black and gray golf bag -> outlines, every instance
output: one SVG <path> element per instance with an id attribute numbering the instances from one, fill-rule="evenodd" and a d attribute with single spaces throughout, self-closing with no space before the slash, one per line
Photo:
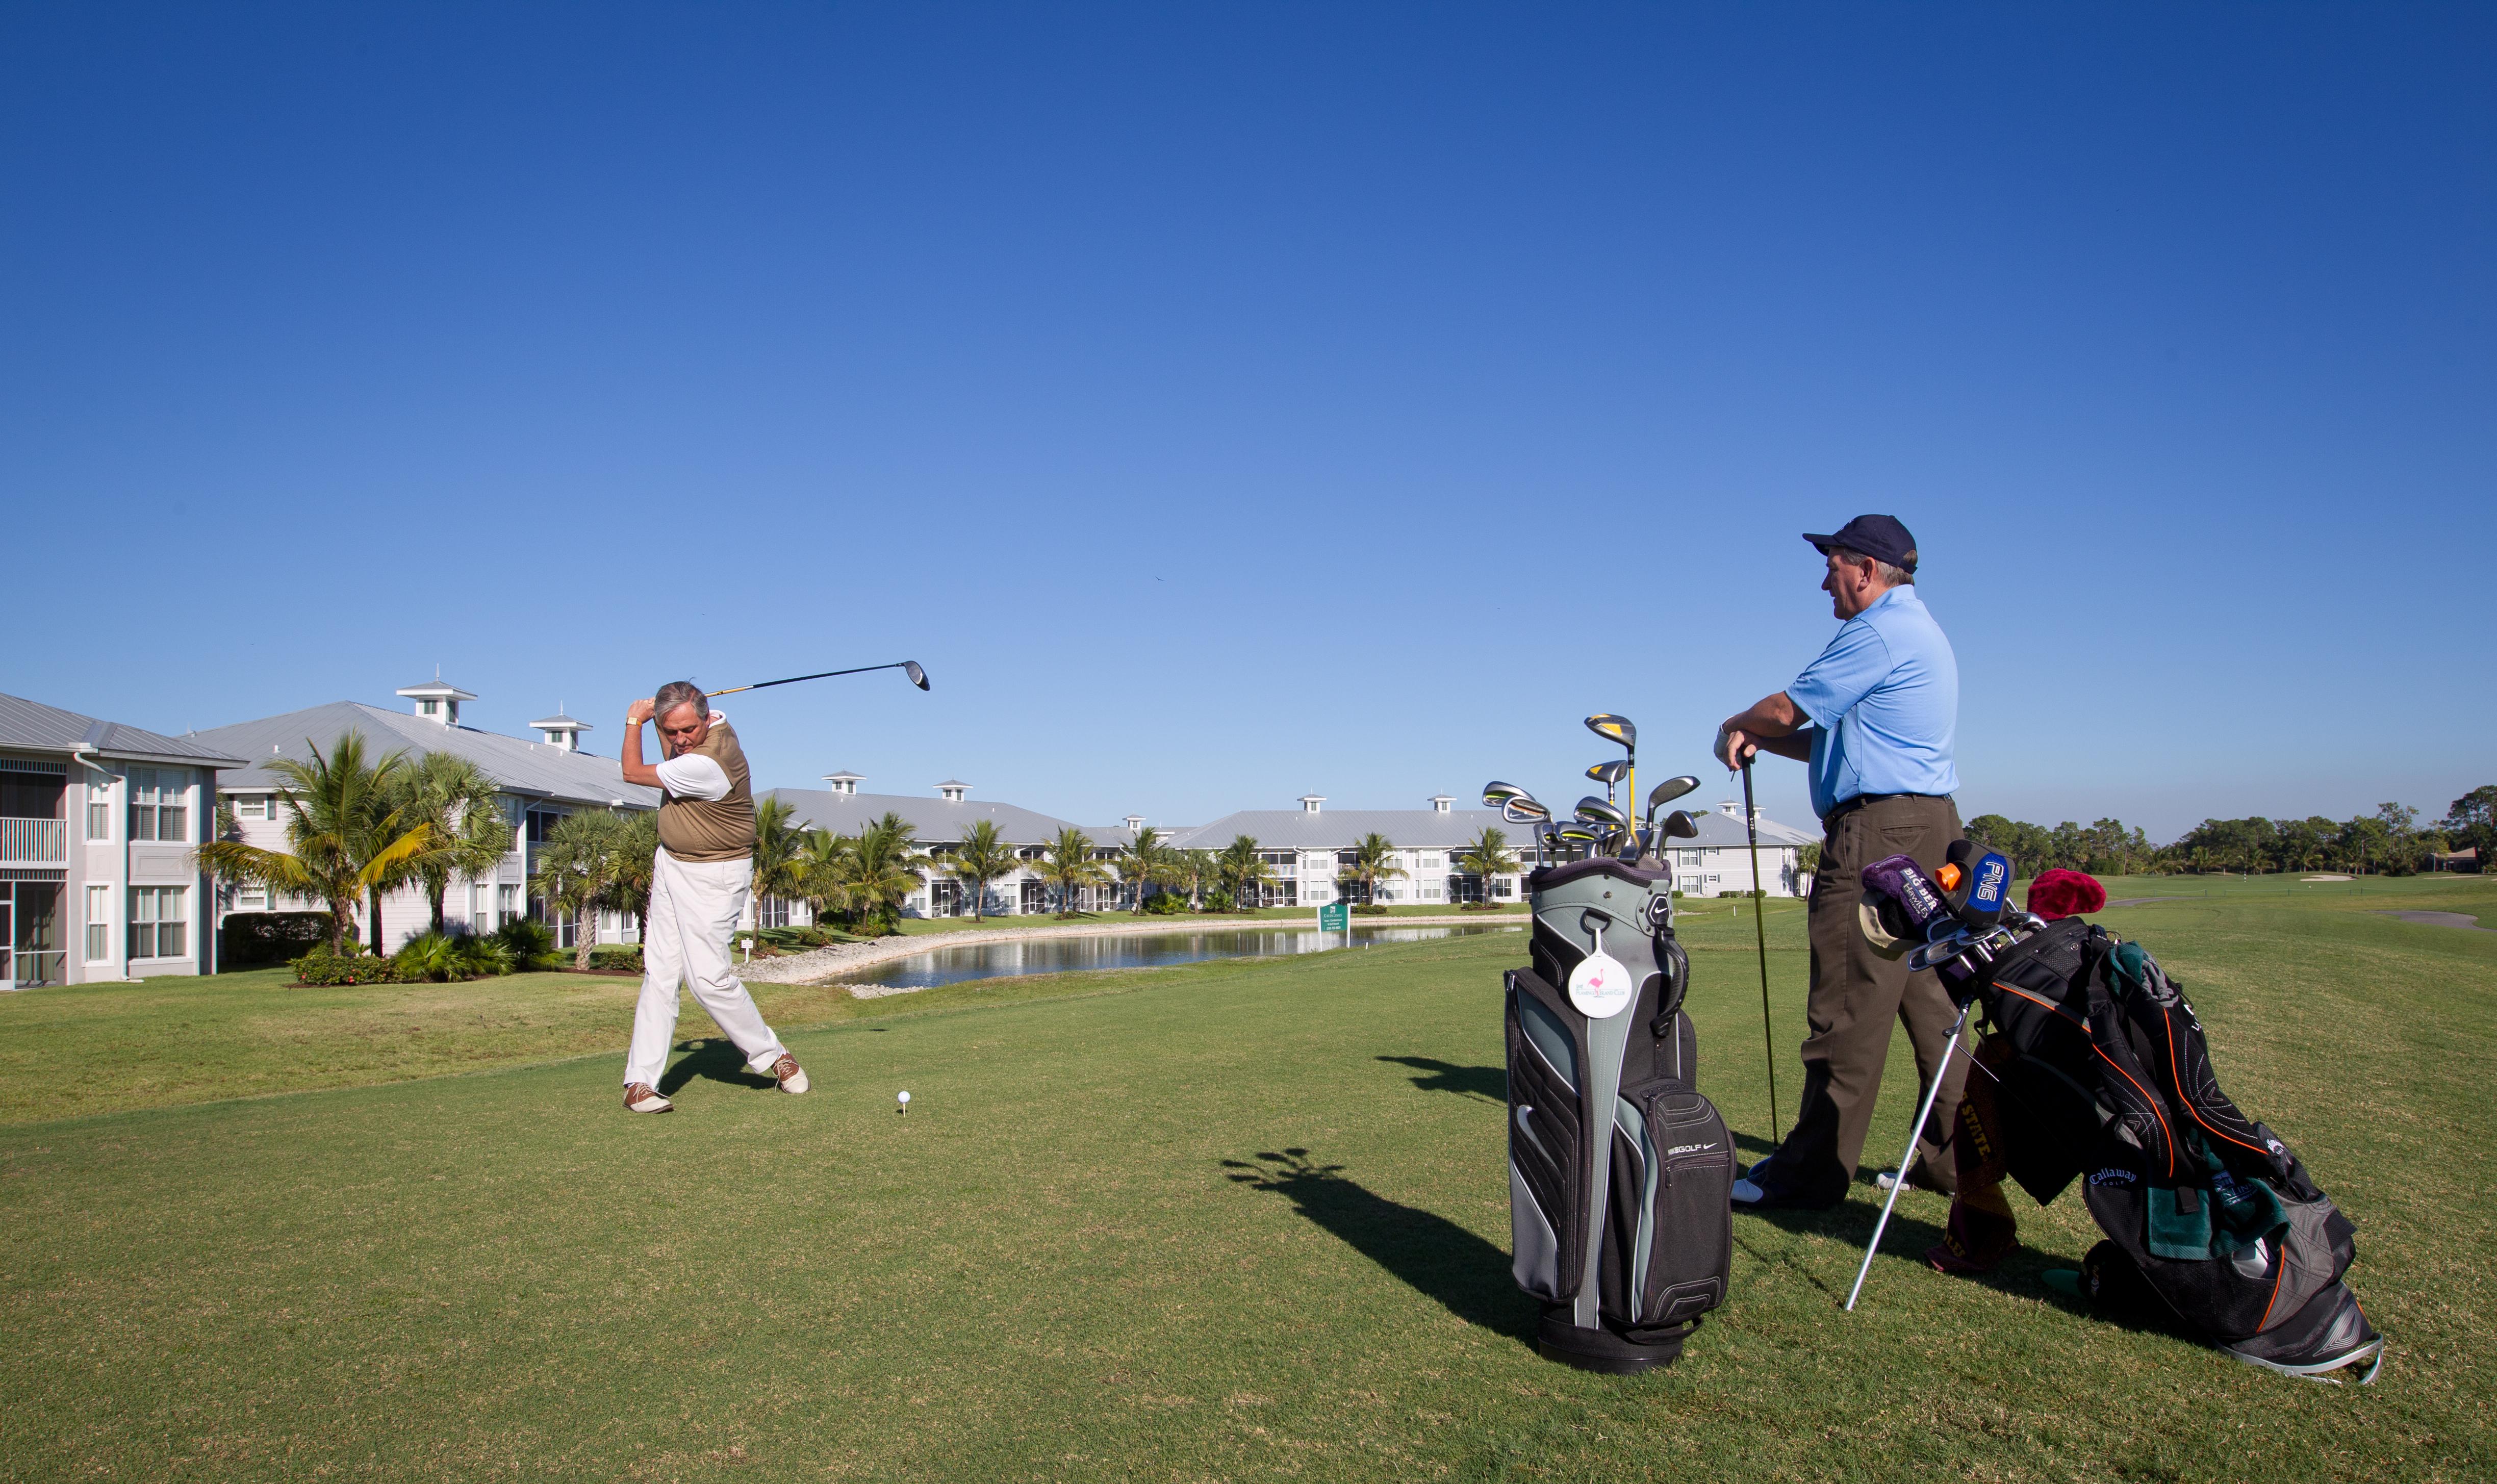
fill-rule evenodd
<path id="1" fill-rule="evenodd" d="M 1992 1065 L 2006 1173 L 2043 1206 L 2076 1178 L 2093 1217 L 2106 1237 L 2084 1260 L 2081 1290 L 2097 1306 L 2169 1313 L 2236 1358 L 2289 1373 L 2313 1375 L 2380 1358 L 2382 1342 L 2342 1279 L 2354 1257 L 2354 1229 L 2274 1131 L 2246 1118 L 2217 1084 L 2201 1026 L 2181 992 L 2143 949 L 2075 917 L 2050 923 L 2004 954 L 1991 967 L 1980 1001 L 1998 1029 L 1979 1060 Z"/>
<path id="2" fill-rule="evenodd" d="M 1537 868 L 1528 878 L 1533 913 L 1530 966 L 1506 973 L 1505 1021 L 1514 1279 L 1527 1293 L 1545 1302 L 1537 1346 L 1545 1356 L 1592 1370 L 1628 1373 L 1672 1361 L 1704 1313 L 1725 1299 L 1730 1260 L 1730 1194 L 1735 1166 L 1730 1138 L 1718 1111 L 1695 1089 L 1695 1037 L 1682 1007 L 1690 962 L 1672 934 L 1671 873 L 1604 857 Z"/>

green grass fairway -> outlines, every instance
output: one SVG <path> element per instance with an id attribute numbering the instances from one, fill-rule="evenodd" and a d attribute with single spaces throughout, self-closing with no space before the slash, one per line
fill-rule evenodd
<path id="1" fill-rule="evenodd" d="M 2474 912 L 2497 927 L 2497 890 L 2474 880 L 2301 891 L 2272 882 L 2116 882 L 2115 896 L 2195 895 L 2105 914 L 2153 947 L 2197 1001 L 2230 1091 L 2289 1138 L 2360 1228 L 2355 1286 L 2393 1348 L 2383 1381 L 2365 1390 L 2279 1379 L 2171 1338 L 2100 1323 L 2053 1301 L 2035 1279 L 2095 1240 L 2075 1198 L 2022 1216 L 2027 1248 L 1991 1282 L 1945 1279 L 1919 1264 L 1944 1205 L 1909 1194 L 1857 1314 L 1838 1310 L 1876 1208 L 1869 1184 L 1828 1216 L 1737 1217 L 1733 1296 L 1670 1372 L 1621 1380 L 1541 1362 L 1508 1271 L 1497 971 L 1520 953 L 1509 935 L 930 992 L 873 1003 L 792 1037 L 817 1090 L 785 1098 L 700 1042 L 675 1116 L 635 1120 L 616 1106 L 626 1000 L 562 1013 L 542 1057 L 566 1056 L 595 1023 L 602 1054 L 411 1080 L 407 1065 L 346 1065 L 352 1034 L 256 1061 L 242 1099 L 166 1106 L 162 1089 L 63 1090 L 114 1073 L 106 1049 L 237 1025 L 386 1017 L 386 991 L 317 1001 L 241 976 L 198 986 L 188 1011 L 167 985 L 0 1001 L 0 1101 L 17 1121 L 0 1131 L 0 1477 L 12 1479 L 1480 1479 L 2460 1480 L 2497 1477 L 2490 1333 L 2497 1305 L 2497 934 L 2378 917 L 2388 908 Z M 1704 1085 L 1755 1152 L 1768 1129 L 1750 921 L 1705 900 L 1689 904 Z M 1792 1097 L 1804 971 L 1800 909 L 1772 903 L 1783 1094 Z M 1902 1049 L 1877 1124 L 1877 1151 L 1903 1139 L 1914 1089 Z M 491 1006 L 608 993 L 513 982 L 464 988 Z M 494 1027 L 486 1060 L 526 1058 L 535 1032 Z"/>

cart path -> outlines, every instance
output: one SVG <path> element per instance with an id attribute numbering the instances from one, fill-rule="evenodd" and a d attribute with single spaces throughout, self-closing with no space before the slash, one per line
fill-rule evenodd
<path id="1" fill-rule="evenodd" d="M 2476 915 L 2442 911 L 2418 910 L 2383 910 L 2374 914 L 2392 917 L 2406 922 L 2481 931 L 2497 931 L 2497 930 L 2478 926 Z"/>
<path id="2" fill-rule="evenodd" d="M 1315 931 L 1313 920 L 1244 919 L 1200 916 L 1149 918 L 1129 922 L 1060 925 L 1024 929 L 991 929 L 876 939 L 870 942 L 837 945 L 738 965 L 740 977 L 749 983 L 822 983 L 858 970 L 922 953 L 962 946 L 1043 938 L 1243 931 Z M 1390 928 L 1528 922 L 1527 912 L 1501 912 L 1355 919 L 1355 928 Z"/>

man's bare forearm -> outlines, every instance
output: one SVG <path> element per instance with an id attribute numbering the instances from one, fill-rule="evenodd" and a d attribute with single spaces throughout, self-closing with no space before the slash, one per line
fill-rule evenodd
<path id="1" fill-rule="evenodd" d="M 1802 733 L 1812 721 L 1783 690 L 1772 694 L 1722 723 L 1715 751 L 1719 760 L 1730 770 L 1739 769 L 1751 755 L 1761 750 L 1798 761 L 1810 760 L 1810 739 Z"/>
<path id="2" fill-rule="evenodd" d="M 644 709 L 648 703 L 636 701 L 629 709 L 619 762 L 624 782 L 647 787 L 657 787 L 661 784 L 655 766 L 645 764 L 642 749 Z"/>

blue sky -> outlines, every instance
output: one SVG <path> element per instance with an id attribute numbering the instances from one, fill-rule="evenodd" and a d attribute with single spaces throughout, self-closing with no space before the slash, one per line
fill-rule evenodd
<path id="1" fill-rule="evenodd" d="M 209 726 L 445 676 L 480 695 L 471 719 L 507 732 L 565 702 L 612 753 L 625 699 L 686 673 L 712 685 L 910 656 L 931 669 L 928 696 L 888 676 L 774 690 L 733 707 L 761 781 L 804 785 L 841 766 L 911 794 L 948 776 L 1053 814 L 1189 823 L 1318 791 L 1342 806 L 1408 806 L 1502 776 L 1565 802 L 1605 750 L 1577 720 L 1604 709 L 1639 723 L 1644 774 L 1699 770 L 1717 719 L 1792 678 L 1832 628 L 1804 531 L 1881 509 L 1909 522 L 1963 669 L 1962 809 L 2135 822 L 2165 839 L 2204 815 L 2427 809 L 2496 776 L 2486 643 L 2497 398 L 2497 18 L 2470 7 L 15 7 L 0 16 L 0 489 L 9 520 L 7 691 L 166 730 Z M 1772 814 L 1807 821 L 1798 768 L 1763 774 Z"/>

